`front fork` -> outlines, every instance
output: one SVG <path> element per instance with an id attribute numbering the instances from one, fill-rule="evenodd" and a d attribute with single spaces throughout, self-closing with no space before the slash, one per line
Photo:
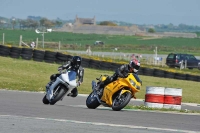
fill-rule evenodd
<path id="1" fill-rule="evenodd" d="M 101 103 L 101 101 L 98 94 L 97 93 L 96 89 L 94 88 L 97 87 L 97 84 L 93 79 L 92 84 L 92 89 L 96 98 L 97 98 L 98 102 Z"/>
<path id="2" fill-rule="evenodd" d="M 53 91 L 57 85 L 61 82 L 59 78 L 57 76 L 57 80 L 56 78 L 55 82 L 51 82 L 51 81 L 47 84 L 46 89 L 46 94 L 47 98 L 49 101 L 53 98 L 54 94 L 55 93 L 56 93 L 59 88 L 58 89 L 59 85 L 56 89 L 57 90 L 53 92 Z"/>
<path id="3" fill-rule="evenodd" d="M 47 83 L 46 88 L 46 93 L 47 93 L 49 89 L 53 82 L 54 81 L 49 81 L 51 82 Z"/>
<path id="4" fill-rule="evenodd" d="M 128 91 L 129 92 L 132 94 L 132 92 L 130 90 L 122 89 L 117 97 L 117 99 L 120 99 L 122 94 Z M 134 98 L 135 98 L 135 97 L 134 96 Z"/>

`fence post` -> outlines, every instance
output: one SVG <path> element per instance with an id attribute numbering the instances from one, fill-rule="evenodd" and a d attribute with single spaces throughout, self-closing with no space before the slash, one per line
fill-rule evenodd
<path id="1" fill-rule="evenodd" d="M 60 50 L 60 42 L 59 40 L 59 45 L 58 49 Z"/>
<path id="2" fill-rule="evenodd" d="M 4 44 L 4 32 L 3 34 L 3 46 Z"/>
<path id="3" fill-rule="evenodd" d="M 184 68 L 183 61 L 182 59 L 180 66 L 180 70 Z"/>
<path id="4" fill-rule="evenodd" d="M 38 46 L 38 37 L 36 40 L 36 49 Z"/>
<path id="5" fill-rule="evenodd" d="M 19 47 L 21 47 L 22 37 L 22 35 L 20 35 L 20 38 Z"/>
<path id="6" fill-rule="evenodd" d="M 187 68 L 187 60 L 185 60 L 185 68 Z"/>

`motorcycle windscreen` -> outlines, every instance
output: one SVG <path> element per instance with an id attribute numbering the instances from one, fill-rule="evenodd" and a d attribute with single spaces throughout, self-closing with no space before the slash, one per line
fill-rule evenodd
<path id="1" fill-rule="evenodd" d="M 138 75 L 133 73 L 132 74 L 135 78 L 137 82 L 141 82 L 141 81 Z"/>
<path id="2" fill-rule="evenodd" d="M 61 74 L 61 75 L 62 78 L 60 78 L 70 86 L 67 87 L 72 88 L 73 88 L 77 86 L 76 79 L 76 72 L 74 71 L 69 71 L 64 74 Z"/>
<path id="3" fill-rule="evenodd" d="M 74 71 L 68 71 L 68 75 L 69 81 L 77 80 L 76 79 L 76 72 Z"/>

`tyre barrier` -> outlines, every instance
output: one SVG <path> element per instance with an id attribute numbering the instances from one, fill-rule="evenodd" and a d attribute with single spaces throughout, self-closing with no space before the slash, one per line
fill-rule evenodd
<path id="1" fill-rule="evenodd" d="M 47 63 L 53 63 L 57 60 L 56 59 L 57 52 L 47 51 L 45 51 L 44 57 L 44 61 Z"/>
<path id="2" fill-rule="evenodd" d="M 176 73 L 175 73 L 174 77 L 175 79 L 186 80 L 186 74 Z"/>
<path id="3" fill-rule="evenodd" d="M 33 52 L 33 57 L 32 57 L 34 61 L 43 62 L 45 53 L 45 51 L 37 50 L 35 49 Z"/>
<path id="4" fill-rule="evenodd" d="M 57 52 L 56 58 L 55 62 L 59 64 L 63 64 L 69 60 L 68 55 L 61 53 Z"/>
<path id="5" fill-rule="evenodd" d="M 15 47 L 11 47 L 10 50 L 10 57 L 13 58 L 20 58 L 20 53 L 21 55 L 22 48 Z"/>
<path id="6" fill-rule="evenodd" d="M 90 60 L 89 63 L 89 67 L 92 68 L 99 69 L 100 67 L 100 63 L 99 62 L 94 60 Z"/>
<path id="7" fill-rule="evenodd" d="M 84 58 L 82 58 L 82 63 L 81 63 L 83 67 L 89 67 L 89 63 L 90 59 Z"/>
<path id="8" fill-rule="evenodd" d="M 152 74 L 156 77 L 165 77 L 165 71 L 157 69 L 154 69 L 154 74 Z"/>
<path id="9" fill-rule="evenodd" d="M 146 87 L 145 101 L 144 104 L 145 106 L 153 108 L 161 108 L 172 109 L 181 110 L 182 91 L 182 89 L 173 88 L 157 87 Z"/>
<path id="10" fill-rule="evenodd" d="M 170 72 L 166 71 L 165 72 L 165 78 L 167 78 L 174 79 L 175 73 Z"/>
<path id="11" fill-rule="evenodd" d="M 10 53 L 10 47 L 4 46 L 5 45 L 0 45 L 0 56 L 8 57 Z"/>
<path id="12" fill-rule="evenodd" d="M 27 60 L 31 60 L 33 55 L 33 49 L 29 48 L 22 48 L 21 55 L 20 53 L 21 58 Z"/>
<path id="13" fill-rule="evenodd" d="M 29 60 L 34 59 L 32 60 L 37 61 L 51 63 L 55 63 L 62 64 L 69 60 L 71 60 L 72 56 L 71 55 L 67 55 L 59 52 L 45 51 L 40 51 L 36 49 L 25 48 L 11 47 L 3 45 L 0 45 L 0 56 L 15 58 L 19 58 L 21 57 L 22 59 Z M 174 79 L 183 80 L 187 80 L 199 82 L 200 80 L 200 76 L 195 75 L 183 74 L 175 73 L 162 70 L 147 68 L 142 68 L 142 66 L 138 72 L 139 75 L 151 76 L 167 78 Z M 100 61 L 89 59 L 83 58 L 83 63 L 82 61 L 83 67 L 93 68 L 103 70 L 112 70 L 112 71 L 122 65 L 122 64 L 106 62 L 107 61 Z"/>
<path id="14" fill-rule="evenodd" d="M 143 70 L 144 72 L 144 68 L 142 67 L 140 67 L 139 71 L 136 73 L 139 75 L 144 75 Z"/>
<path id="15" fill-rule="evenodd" d="M 198 81 L 198 77 L 195 75 L 191 75 L 187 74 L 186 76 L 186 80 L 194 81 Z"/>
<path id="16" fill-rule="evenodd" d="M 153 76 L 154 74 L 154 69 L 147 68 L 143 68 L 143 74 L 147 76 Z"/>

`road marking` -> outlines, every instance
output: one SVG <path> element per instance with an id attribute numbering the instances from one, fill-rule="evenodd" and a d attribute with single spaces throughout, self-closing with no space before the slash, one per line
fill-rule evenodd
<path id="1" fill-rule="evenodd" d="M 30 119 L 41 120 L 46 120 L 50 121 L 65 122 L 73 123 L 84 124 L 90 124 L 98 126 L 98 125 L 100 126 L 104 126 L 119 127 L 127 128 L 136 129 L 154 130 L 161 131 L 168 131 L 189 133 L 198 133 L 194 131 L 185 130 L 173 129 L 164 128 L 148 127 L 141 126 L 127 125 L 116 124 L 104 123 L 94 122 L 90 122 L 78 121 L 74 120 L 58 119 L 49 118 L 33 117 L 18 116 L 12 115 L 0 115 L 0 117 L 8 117 L 6 118 L 10 117 L 15 118 L 13 117 L 18 118 Z"/>

